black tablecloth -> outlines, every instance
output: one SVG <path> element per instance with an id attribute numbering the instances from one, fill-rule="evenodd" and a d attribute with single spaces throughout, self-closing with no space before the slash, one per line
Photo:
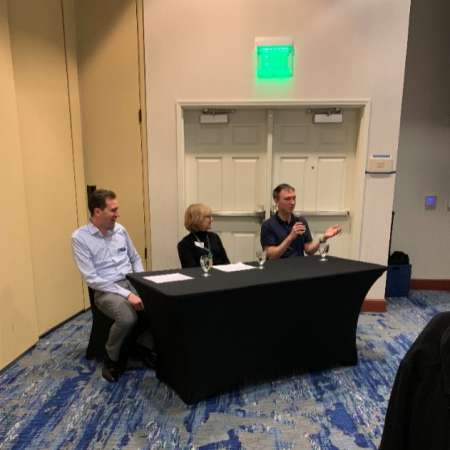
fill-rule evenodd
<path id="1" fill-rule="evenodd" d="M 356 339 L 356 327 L 361 305 L 370 287 L 385 270 L 384 266 L 331 257 L 325 263 L 315 257 L 293 258 L 267 262 L 263 270 L 256 269 L 230 273 L 226 273 L 213 269 L 210 277 L 203 279 L 200 268 L 133 274 L 128 276 L 143 300 L 154 338 L 159 358 L 157 377 L 173 388 L 187 404 L 230 389 L 242 383 L 279 375 L 289 374 L 298 369 L 316 370 L 336 365 L 357 364 Z M 159 284 L 143 279 L 149 275 L 166 274 L 180 272 L 194 278 L 186 281 Z"/>

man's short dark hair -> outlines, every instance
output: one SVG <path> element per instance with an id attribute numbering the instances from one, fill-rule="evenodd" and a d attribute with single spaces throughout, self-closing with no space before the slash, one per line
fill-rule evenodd
<path id="1" fill-rule="evenodd" d="M 286 183 L 280 183 L 273 191 L 273 199 L 276 200 L 279 198 L 279 195 L 282 190 L 288 190 L 295 191 L 295 188 L 292 186 Z"/>
<path id="2" fill-rule="evenodd" d="M 92 192 L 89 196 L 88 201 L 88 206 L 91 216 L 93 216 L 95 208 L 105 209 L 106 205 L 106 199 L 115 199 L 116 195 L 113 191 L 109 190 L 101 189 L 97 189 Z"/>

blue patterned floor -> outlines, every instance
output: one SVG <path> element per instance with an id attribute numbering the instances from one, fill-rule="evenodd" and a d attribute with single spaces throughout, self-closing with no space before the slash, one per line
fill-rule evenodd
<path id="1" fill-rule="evenodd" d="M 376 449 L 380 440 L 389 393 L 400 360 L 424 325 L 438 312 L 450 310 L 450 293 L 412 292 L 411 298 L 390 299 L 387 314 L 362 314 L 358 328 L 358 348 L 360 361 L 358 366 L 287 378 L 237 391 L 188 407 L 149 370 L 137 369 L 126 373 L 117 384 L 109 384 L 101 378 L 98 365 L 83 358 L 90 329 L 90 312 L 82 314 L 42 339 L 38 345 L 0 375 L 0 449 L 135 449 L 224 450 L 253 449 L 287 450 Z"/>

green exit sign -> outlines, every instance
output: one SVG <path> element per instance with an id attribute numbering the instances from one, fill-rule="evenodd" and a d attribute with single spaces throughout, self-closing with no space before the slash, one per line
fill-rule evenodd
<path id="1" fill-rule="evenodd" d="M 257 77 L 261 79 L 284 79 L 293 77 L 294 46 L 291 40 L 284 38 L 258 38 L 256 42 L 257 68 Z"/>

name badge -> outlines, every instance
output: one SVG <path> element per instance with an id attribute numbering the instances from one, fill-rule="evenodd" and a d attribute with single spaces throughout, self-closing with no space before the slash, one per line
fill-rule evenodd
<path id="1" fill-rule="evenodd" d="M 195 241 L 194 242 L 195 246 L 200 247 L 198 248 L 204 249 L 204 244 L 203 242 Z"/>

